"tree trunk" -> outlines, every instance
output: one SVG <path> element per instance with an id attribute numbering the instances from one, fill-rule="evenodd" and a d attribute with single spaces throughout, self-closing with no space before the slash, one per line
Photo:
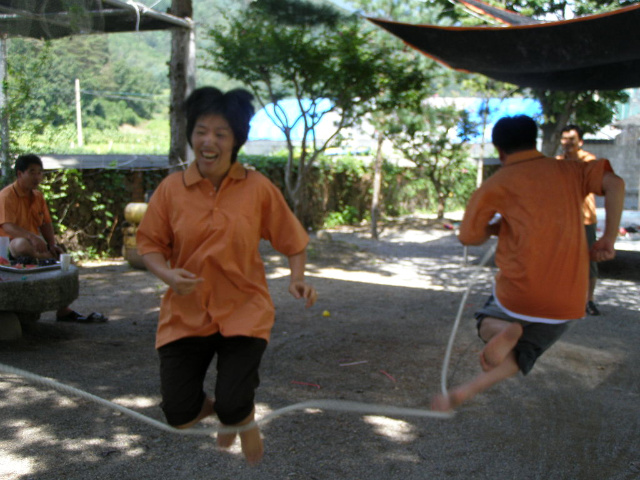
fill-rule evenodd
<path id="1" fill-rule="evenodd" d="M 569 122 L 575 110 L 575 102 L 578 95 L 574 93 L 567 96 L 562 106 L 562 110 L 558 112 L 556 108 L 552 108 L 552 101 L 545 101 L 545 97 L 541 94 L 537 95 L 540 101 L 545 119 L 545 123 L 541 125 L 542 135 L 542 139 L 541 152 L 548 156 L 555 156 L 560 145 L 561 131 Z"/>
<path id="2" fill-rule="evenodd" d="M 371 210 L 371 235 L 373 239 L 378 240 L 378 235 L 377 226 L 379 211 L 380 196 L 382 180 L 382 167 L 383 161 L 382 150 L 382 146 L 384 139 L 382 132 L 378 132 L 378 138 L 376 156 L 374 165 L 373 188 Z"/>
<path id="3" fill-rule="evenodd" d="M 437 198 L 437 218 L 438 220 L 442 220 L 444 218 L 446 206 L 446 196 L 438 195 Z"/>
<path id="4" fill-rule="evenodd" d="M 303 177 L 304 173 L 302 170 L 302 166 L 298 162 L 298 169 L 295 176 L 295 182 L 293 178 L 293 171 L 290 172 L 291 179 L 289 185 L 287 185 L 287 190 L 293 205 L 293 212 L 295 215 L 305 228 L 309 226 L 306 222 L 305 216 L 306 212 L 305 191 L 304 187 L 305 183 Z M 293 169 L 293 165 L 291 165 L 291 170 Z"/>
<path id="5" fill-rule="evenodd" d="M 171 136 L 169 156 L 169 163 L 174 169 L 179 163 L 187 161 L 186 119 L 182 107 L 185 99 L 195 83 L 194 64 L 193 29 L 188 30 L 175 27 L 172 31 L 172 38 L 170 68 L 169 74 L 171 91 L 170 108 L 170 130 Z M 171 14 L 183 18 L 193 18 L 192 0 L 172 0 Z"/>

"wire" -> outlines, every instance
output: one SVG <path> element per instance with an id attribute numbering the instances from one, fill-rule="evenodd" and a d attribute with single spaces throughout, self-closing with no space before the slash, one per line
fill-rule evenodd
<path id="1" fill-rule="evenodd" d="M 493 245 L 485 254 L 477 268 L 475 270 L 471 277 L 461 300 L 455 321 L 450 335 L 443 362 L 441 377 L 441 388 L 443 396 L 447 396 L 447 378 L 449 365 L 454 342 L 460 322 L 468 296 L 476 282 L 481 272 L 481 268 L 486 264 L 494 253 L 497 245 Z"/>

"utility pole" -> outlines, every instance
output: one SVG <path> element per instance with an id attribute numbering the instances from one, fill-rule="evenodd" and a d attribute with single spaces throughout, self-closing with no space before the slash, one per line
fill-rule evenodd
<path id="1" fill-rule="evenodd" d="M 77 136 L 78 146 L 81 147 L 84 145 L 83 139 L 82 122 L 81 104 L 80 87 L 80 82 L 77 77 L 75 80 L 75 92 L 76 110 L 76 114 Z"/>

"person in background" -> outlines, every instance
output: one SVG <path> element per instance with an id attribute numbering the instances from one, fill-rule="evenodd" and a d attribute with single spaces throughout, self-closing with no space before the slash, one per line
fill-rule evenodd
<path id="1" fill-rule="evenodd" d="M 214 87 L 203 87 L 193 91 L 186 101 L 187 136 L 196 158 L 184 172 L 173 173 L 162 182 L 152 196 L 137 233 L 137 245 L 147 269 L 169 286 L 162 300 L 156 339 L 160 362 L 162 408 L 169 424 L 177 428 L 188 428 L 214 413 L 224 426 L 239 427 L 242 451 L 250 465 L 259 462 L 263 455 L 263 444 L 258 427 L 254 422 L 254 400 L 259 381 L 259 365 L 269 339 L 275 316 L 258 247 L 261 239 L 265 239 L 288 258 L 291 273 L 289 291 L 295 298 L 304 299 L 307 308 L 316 302 L 317 292 L 304 278 L 308 235 L 290 209 L 278 188 L 259 172 L 247 169 L 237 162 L 238 151 L 247 140 L 251 118 L 254 112 L 251 93 L 238 89 L 224 93 Z M 203 387 L 208 368 L 215 355 L 217 374 L 214 396 L 205 393 Z M 229 448 L 237 433 L 219 433 L 216 441 L 221 448 Z"/>
<path id="2" fill-rule="evenodd" d="M 590 162 L 597 159 L 594 155 L 582 149 L 584 143 L 583 138 L 583 130 L 579 127 L 575 125 L 568 125 L 561 130 L 561 146 L 564 153 L 556 158 L 560 160 L 568 160 L 586 162 Z M 595 196 L 591 193 L 585 197 L 583 206 L 585 230 L 589 247 L 591 247 L 596 240 L 597 234 L 597 224 Z M 594 316 L 601 314 L 594 300 L 594 295 L 598 274 L 598 269 L 597 262 L 590 260 L 588 295 L 586 307 L 586 313 Z"/>
<path id="3" fill-rule="evenodd" d="M 9 245 L 10 256 L 14 259 L 25 257 L 31 258 L 35 261 L 45 259 L 58 259 L 63 250 L 56 242 L 51 216 L 43 195 L 38 189 L 43 177 L 43 164 L 41 158 L 33 154 L 26 154 L 18 157 L 15 164 L 16 181 L 0 191 L 0 235 L 11 239 Z M 108 318 L 100 313 L 94 312 L 85 316 L 66 306 L 56 311 L 56 320 L 64 322 L 93 323 L 107 322 Z"/>

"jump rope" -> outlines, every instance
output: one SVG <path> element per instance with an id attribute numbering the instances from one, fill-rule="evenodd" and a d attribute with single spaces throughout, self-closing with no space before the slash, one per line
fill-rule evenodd
<path id="1" fill-rule="evenodd" d="M 447 419 L 454 417 L 454 412 L 440 412 L 429 410 L 391 406 L 344 400 L 330 399 L 311 400 L 294 404 L 269 412 L 259 419 L 239 427 L 229 427 L 221 425 L 208 428 L 177 429 L 169 425 L 87 392 L 45 377 L 7 365 L 0 363 L 0 372 L 18 376 L 39 385 L 49 387 L 60 392 L 83 398 L 121 413 L 161 430 L 171 433 L 185 435 L 208 436 L 221 433 L 236 433 L 248 430 L 267 423 L 290 412 L 309 409 L 315 409 L 395 417 L 423 417 Z M 447 378 L 453 345 L 469 293 L 476 282 L 481 272 L 481 268 L 488 262 L 495 250 L 493 245 L 486 253 L 470 277 L 461 301 L 449 338 L 444 357 L 441 375 L 441 391 L 444 396 L 448 396 Z"/>

